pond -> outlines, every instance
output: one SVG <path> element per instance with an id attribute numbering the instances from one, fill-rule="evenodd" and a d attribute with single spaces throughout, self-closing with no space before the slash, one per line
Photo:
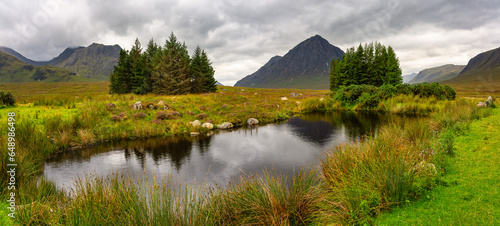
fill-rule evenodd
<path id="1" fill-rule="evenodd" d="M 141 140 L 124 141 L 99 144 L 89 148 L 61 153 L 46 161 L 44 172 L 46 178 L 55 182 L 59 188 L 69 189 L 73 187 L 76 179 L 82 178 L 87 174 L 104 176 L 116 173 L 123 173 L 133 178 L 142 177 L 145 173 L 149 177 L 154 176 L 162 178 L 171 176 L 175 180 L 185 185 L 191 185 L 195 183 L 204 183 L 209 186 L 216 185 L 222 186 L 244 174 L 261 174 L 267 169 L 286 176 L 291 176 L 295 170 L 309 166 L 317 166 L 323 153 L 337 145 L 352 141 L 356 141 L 367 135 L 376 134 L 377 129 L 388 119 L 388 115 L 353 112 L 347 111 L 304 115 L 279 124 L 270 124 L 252 128 L 241 128 L 231 131 L 219 131 L 209 136 L 156 138 Z"/>

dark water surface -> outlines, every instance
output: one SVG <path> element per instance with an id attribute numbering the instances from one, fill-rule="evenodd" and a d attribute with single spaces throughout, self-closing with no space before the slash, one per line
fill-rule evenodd
<path id="1" fill-rule="evenodd" d="M 292 118 L 282 124 L 271 124 L 253 128 L 242 128 L 232 131 L 220 131 L 210 136 L 188 137 L 157 138 L 99 144 L 90 148 L 62 153 L 46 161 L 44 173 L 46 178 L 55 182 L 59 188 L 73 188 L 75 179 L 82 178 L 87 174 L 106 176 L 115 173 L 127 174 L 132 177 L 142 177 L 145 172 L 148 176 L 165 177 L 172 176 L 175 180 L 188 185 L 205 181 L 209 185 L 224 185 L 243 174 L 262 174 L 265 169 L 271 170 L 291 177 L 293 171 L 305 166 L 315 166 L 319 164 L 321 155 L 326 151 L 339 144 L 358 140 L 366 135 L 375 134 L 378 128 L 386 121 L 389 116 L 384 115 L 353 112 L 333 112 L 322 114 L 310 114 L 297 118 Z"/>

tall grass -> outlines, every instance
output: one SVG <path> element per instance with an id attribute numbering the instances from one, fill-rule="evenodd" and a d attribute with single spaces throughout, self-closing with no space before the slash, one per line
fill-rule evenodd
<path id="1" fill-rule="evenodd" d="M 226 188 L 223 189 L 219 188 L 213 191 L 210 198 L 211 204 L 207 209 L 211 222 L 217 225 L 306 225 L 312 223 L 315 217 L 318 203 L 322 200 L 319 178 L 314 171 L 310 171 L 300 170 L 288 181 L 283 177 L 268 171 L 261 177 L 257 176 L 244 176 L 239 183 L 231 184 Z"/>
<path id="2" fill-rule="evenodd" d="M 380 211 L 390 209 L 394 206 L 409 202 L 420 197 L 431 189 L 437 182 L 439 174 L 446 172 L 446 155 L 451 155 L 453 147 L 453 141 L 449 136 L 449 131 L 456 131 L 462 129 L 461 125 L 486 114 L 488 110 L 476 108 L 473 102 L 460 99 L 456 101 L 439 102 L 439 106 L 434 112 L 430 118 L 418 118 L 413 120 L 394 123 L 385 126 L 380 129 L 377 136 L 360 143 L 340 145 L 327 154 L 322 160 L 322 174 L 327 198 L 322 207 L 323 220 L 327 222 L 332 221 L 350 225 L 355 224 L 371 224 Z M 442 131 L 446 132 L 438 135 Z"/>

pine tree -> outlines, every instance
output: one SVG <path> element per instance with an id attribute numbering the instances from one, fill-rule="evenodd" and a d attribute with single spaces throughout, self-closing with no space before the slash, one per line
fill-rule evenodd
<path id="1" fill-rule="evenodd" d="M 202 50 L 201 57 L 201 71 L 204 76 L 204 82 L 202 86 L 203 93 L 204 92 L 215 92 L 217 91 L 217 87 L 216 85 L 217 81 L 215 80 L 214 75 L 215 72 L 213 68 L 209 59 L 204 50 Z"/>
<path id="2" fill-rule="evenodd" d="M 110 77 L 110 93 L 115 93 L 120 94 L 127 93 L 131 92 L 131 83 L 130 58 L 128 52 L 125 50 L 121 50 L 117 65 L 115 66 L 113 71 Z"/>
<path id="3" fill-rule="evenodd" d="M 143 80 L 140 87 L 136 89 L 136 93 L 139 94 L 145 94 L 151 92 L 152 92 L 152 83 L 151 76 L 153 68 L 153 60 L 156 55 L 160 52 L 161 52 L 161 47 L 160 47 L 155 43 L 153 39 L 151 39 L 148 44 L 147 48 L 143 53 L 141 57 L 143 58 L 144 66 L 142 74 L 143 76 Z"/>
<path id="4" fill-rule="evenodd" d="M 376 41 L 375 43 L 365 44 L 364 48 L 360 43 L 357 49 L 352 48 L 348 49 L 342 59 L 338 61 L 332 61 L 332 64 L 330 74 L 330 89 L 334 90 L 342 86 L 367 84 L 377 86 L 381 86 L 385 84 L 397 85 L 402 83 L 401 70 L 398 59 L 394 51 L 390 46 L 387 48 Z"/>
<path id="5" fill-rule="evenodd" d="M 129 54 L 130 58 L 131 76 L 131 81 L 130 87 L 131 85 L 131 90 L 129 91 L 136 93 L 141 93 L 140 87 L 142 86 L 144 79 L 144 74 L 146 71 L 146 64 L 145 59 L 142 54 L 142 48 L 138 38 L 137 38 L 134 45 L 131 49 L 130 53 Z"/>
<path id="6" fill-rule="evenodd" d="M 167 41 L 166 41 L 164 50 L 156 57 L 153 63 L 155 65 L 152 72 L 152 92 L 158 94 L 168 94 L 175 95 L 188 93 L 190 90 L 190 82 L 191 82 L 189 70 L 189 65 L 190 61 L 186 45 L 179 42 L 172 32 Z"/>
<path id="7" fill-rule="evenodd" d="M 204 85 L 205 79 L 204 75 L 202 71 L 202 55 L 202 51 L 201 49 L 198 45 L 193 54 L 190 66 L 191 80 L 191 93 L 199 93 L 203 92 L 202 87 Z"/>
<path id="8" fill-rule="evenodd" d="M 400 67 L 399 66 L 399 61 L 392 47 L 390 45 L 387 49 L 386 73 L 386 78 L 385 83 L 394 85 L 401 84 L 402 84 L 402 72 Z"/>

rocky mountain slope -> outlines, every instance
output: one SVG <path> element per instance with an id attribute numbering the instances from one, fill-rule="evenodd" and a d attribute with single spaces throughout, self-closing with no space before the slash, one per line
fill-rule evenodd
<path id="1" fill-rule="evenodd" d="M 329 89 L 329 76 L 330 66 L 332 59 L 341 58 L 345 53 L 340 49 L 332 45 L 326 40 L 320 36 L 316 35 L 300 43 L 283 56 L 274 56 L 262 67 L 252 74 L 245 77 L 236 83 L 234 86 L 262 88 L 293 88 L 316 89 Z"/>
<path id="2" fill-rule="evenodd" d="M 474 57 L 470 59 L 468 63 L 465 68 L 461 71 L 459 75 L 453 79 L 445 82 L 450 83 L 465 83 L 478 82 L 483 83 L 500 82 L 500 46 L 499 48 L 491 50 L 481 53 Z"/>

